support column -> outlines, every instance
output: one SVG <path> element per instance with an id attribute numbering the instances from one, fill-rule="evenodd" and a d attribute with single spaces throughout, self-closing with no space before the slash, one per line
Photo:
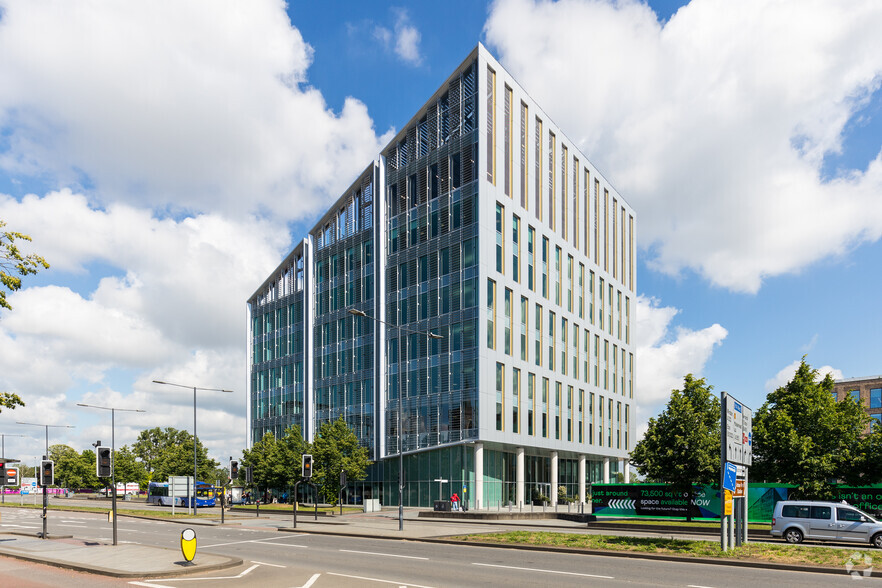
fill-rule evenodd
<path id="1" fill-rule="evenodd" d="M 476 443 L 474 449 L 475 491 L 474 495 L 475 507 L 476 511 L 481 508 L 483 504 L 483 443 Z"/>
<path id="2" fill-rule="evenodd" d="M 516 501 L 518 508 L 522 508 L 525 500 L 525 451 L 523 447 L 517 447 L 516 452 Z"/>
<path id="3" fill-rule="evenodd" d="M 610 457 L 604 457 L 603 462 L 603 483 L 608 484 L 610 481 Z"/>
<path id="4" fill-rule="evenodd" d="M 558 452 L 552 450 L 551 455 L 551 495 L 549 498 L 552 505 L 556 507 L 558 498 Z"/>
<path id="5" fill-rule="evenodd" d="M 630 460 L 627 458 L 623 460 L 623 467 L 624 483 L 627 484 L 629 483 L 630 475 L 629 476 L 630 464 Z"/>
<path id="6" fill-rule="evenodd" d="M 583 505 L 586 501 L 586 456 L 580 454 L 578 464 L 578 484 L 579 500 Z"/>

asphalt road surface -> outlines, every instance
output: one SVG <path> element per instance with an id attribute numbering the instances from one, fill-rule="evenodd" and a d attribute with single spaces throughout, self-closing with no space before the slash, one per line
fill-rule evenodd
<path id="1" fill-rule="evenodd" d="M 44 583 L 29 584 L 35 586 L 81 586 L 128 585 L 152 587 L 247 586 L 275 587 L 424 586 L 632 586 L 712 588 L 756 586 L 797 587 L 855 586 L 854 579 L 843 570 L 841 575 L 820 574 L 648 560 L 636 558 L 579 555 L 364 538 L 282 532 L 276 526 L 290 526 L 290 522 L 260 518 L 234 526 L 215 527 L 195 526 L 200 550 L 240 557 L 246 562 L 243 566 L 195 577 L 170 579 L 154 578 L 132 581 L 110 580 L 84 574 L 49 570 L 0 557 L 0 586 L 29 586 L 15 582 L 23 569 L 41 568 L 42 577 L 35 572 L 25 577 Z M 182 524 L 170 522 L 121 518 L 118 522 L 119 540 L 178 549 Z M 82 538 L 110 541 L 111 527 L 103 514 L 50 512 L 49 533 L 66 533 Z M 39 512 L 21 509 L 4 509 L 1 530 L 36 530 L 40 525 Z M 11 568 L 20 570 L 16 576 L 7 576 Z M 51 582 L 53 573 L 58 575 L 57 583 Z M 877 584 L 877 579 L 865 580 Z"/>

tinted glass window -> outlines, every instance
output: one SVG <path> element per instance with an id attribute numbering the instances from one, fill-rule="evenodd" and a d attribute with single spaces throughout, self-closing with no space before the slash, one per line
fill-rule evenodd
<path id="1" fill-rule="evenodd" d="M 831 519 L 831 507 L 823 506 L 812 506 L 811 509 L 811 518 L 818 519 L 823 519 L 827 520 Z"/>
<path id="2" fill-rule="evenodd" d="M 810 511 L 808 506 L 794 505 L 785 505 L 782 509 L 782 516 L 790 518 L 809 518 L 809 513 Z M 829 508 L 828 510 L 828 519 L 829 517 Z"/>
<path id="3" fill-rule="evenodd" d="M 855 510 L 843 508 L 837 508 L 837 516 L 838 520 L 843 521 L 860 522 L 862 518 L 861 514 Z"/>

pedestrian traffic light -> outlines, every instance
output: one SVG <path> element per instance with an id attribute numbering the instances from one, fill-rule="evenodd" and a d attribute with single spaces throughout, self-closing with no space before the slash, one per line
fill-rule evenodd
<path id="1" fill-rule="evenodd" d="M 246 477 L 245 482 L 249 485 L 253 483 L 253 473 L 252 466 L 247 466 L 245 469 L 245 473 Z"/>
<path id="2" fill-rule="evenodd" d="M 3 481 L 3 485 L 8 486 L 19 486 L 18 477 L 18 469 L 10 467 L 3 466 L 3 472 L 4 476 L 0 477 Z"/>
<path id="3" fill-rule="evenodd" d="M 347 483 L 347 475 L 345 470 L 341 470 L 340 477 L 340 484 L 341 488 L 346 487 Z"/>
<path id="4" fill-rule="evenodd" d="M 230 460 L 230 468 L 229 466 L 230 473 L 230 477 L 231 481 L 237 479 L 239 475 L 239 466 L 238 461 L 234 460 Z"/>
<path id="5" fill-rule="evenodd" d="M 312 477 L 312 454 L 302 454 L 302 477 L 308 479 Z"/>
<path id="6" fill-rule="evenodd" d="M 108 478 L 112 477 L 112 453 L 111 448 L 107 447 L 97 447 L 96 469 L 96 473 L 99 478 Z"/>
<path id="7" fill-rule="evenodd" d="M 54 484 L 54 462 L 51 460 L 42 460 L 40 468 L 40 485 L 44 487 L 50 486 Z"/>

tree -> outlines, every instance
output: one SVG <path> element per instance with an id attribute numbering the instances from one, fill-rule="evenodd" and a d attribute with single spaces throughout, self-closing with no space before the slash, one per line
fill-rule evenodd
<path id="1" fill-rule="evenodd" d="M 855 466 L 861 462 L 864 446 L 863 434 L 869 418 L 859 405 L 850 398 L 837 403 L 832 394 L 834 382 L 829 373 L 821 380 L 817 370 L 811 368 L 803 358 L 791 381 L 768 395 L 766 401 L 753 419 L 753 446 L 754 460 L 751 474 L 755 480 L 796 484 L 795 496 L 807 499 L 833 499 L 833 484 L 838 480 L 854 481 L 860 474 L 860 468 Z"/>
<path id="2" fill-rule="evenodd" d="M 704 378 L 696 379 L 689 373 L 684 379 L 683 390 L 673 390 L 665 410 L 656 418 L 650 418 L 647 432 L 631 453 L 631 462 L 640 474 L 649 478 L 671 484 L 674 490 L 688 496 L 687 511 L 687 520 L 691 520 L 691 510 L 694 484 L 713 484 L 720 479 L 720 400 L 711 393 L 713 386 L 707 385 Z"/>
<path id="3" fill-rule="evenodd" d="M 267 432 L 261 440 L 253 444 L 251 449 L 243 449 L 243 466 L 252 468 L 252 482 L 259 492 L 261 488 L 265 491 L 272 489 L 280 489 L 285 486 L 286 477 L 281 464 L 280 451 L 277 439 L 273 433 Z"/>
<path id="4" fill-rule="evenodd" d="M 5 392 L 0 392 L 0 412 L 2 412 L 2 408 L 7 408 L 13 410 L 18 406 L 24 406 L 24 403 L 18 395 L 16 394 Z"/>
<path id="5" fill-rule="evenodd" d="M 54 476 L 56 486 L 72 489 L 88 488 L 92 489 L 99 488 L 101 484 L 96 475 L 95 466 L 95 453 L 89 449 L 79 453 L 69 445 L 56 444 L 49 447 L 49 457 L 54 463 Z"/>
<path id="6" fill-rule="evenodd" d="M 49 269 L 49 264 L 41 257 L 34 254 L 24 255 L 16 244 L 16 240 L 31 242 L 30 236 L 20 233 L 0 230 L 0 281 L 3 287 L 10 292 L 15 292 L 21 288 L 21 278 L 31 274 L 35 274 L 41 269 Z M 6 298 L 7 292 L 0 288 L 0 307 L 12 309 Z M 0 229 L 6 226 L 5 222 L 0 219 Z"/>
<path id="7" fill-rule="evenodd" d="M 141 490 L 146 490 L 149 482 L 148 474 L 145 466 L 143 462 L 138 460 L 132 449 L 125 445 L 114 453 L 114 471 L 116 482 L 129 483 L 134 482 L 138 483 Z"/>
<path id="8" fill-rule="evenodd" d="M 147 471 L 150 480 L 163 481 L 170 476 L 193 476 L 193 436 L 187 432 L 170 427 L 162 428 L 156 427 L 141 432 L 132 447 L 133 454 L 140 459 Z M 197 438 L 196 442 L 197 464 L 197 481 L 213 481 L 214 471 L 220 463 L 209 457 L 207 450 Z"/>
<path id="9" fill-rule="evenodd" d="M 327 503 L 337 504 L 340 488 L 339 478 L 341 471 L 346 471 L 348 481 L 365 479 L 367 467 L 371 464 L 367 449 L 359 445 L 358 439 L 341 415 L 335 422 L 323 422 L 313 443 L 314 471 L 315 482 L 320 488 L 321 495 Z"/>

